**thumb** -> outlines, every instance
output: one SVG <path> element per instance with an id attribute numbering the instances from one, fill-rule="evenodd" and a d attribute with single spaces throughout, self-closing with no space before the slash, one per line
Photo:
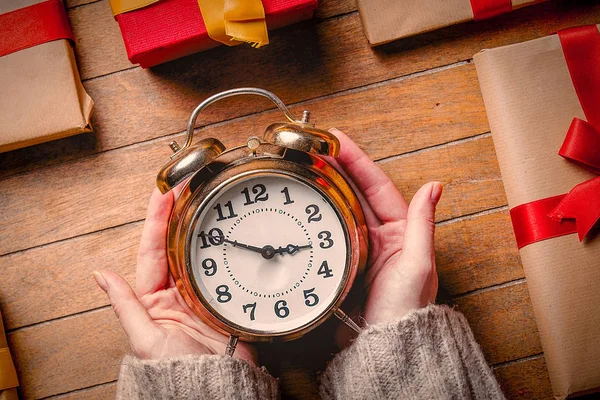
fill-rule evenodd
<path id="1" fill-rule="evenodd" d="M 415 268 L 428 268 L 428 271 L 414 271 L 417 272 L 430 273 L 435 264 L 434 240 L 435 222 L 435 209 L 442 193 L 443 187 L 440 182 L 431 182 L 421 187 L 414 196 L 409 206 L 407 216 L 407 222 L 403 247 L 403 256 L 412 261 L 406 265 Z"/>
<path id="2" fill-rule="evenodd" d="M 151 348 L 155 338 L 159 331 L 158 326 L 152 319 L 148 312 L 140 302 L 129 284 L 120 276 L 110 271 L 105 270 L 99 272 L 95 270 L 92 274 L 99 287 L 107 293 L 113 309 L 130 341 L 134 350 L 138 355 L 145 349 Z"/>

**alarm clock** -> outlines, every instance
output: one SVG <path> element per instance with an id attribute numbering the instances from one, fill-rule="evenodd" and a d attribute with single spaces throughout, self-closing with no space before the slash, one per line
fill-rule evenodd
<path id="1" fill-rule="evenodd" d="M 334 314 L 355 331 L 360 329 L 340 308 L 356 277 L 365 268 L 368 252 L 368 233 L 359 200 L 349 183 L 323 156 L 337 157 L 341 145 L 333 134 L 316 128 L 309 121 L 309 111 L 304 111 L 301 120 L 295 119 L 282 101 L 270 91 L 254 88 L 241 88 L 226 91 L 210 97 L 195 108 L 188 122 L 186 142 L 182 147 L 171 141 L 172 159 L 159 171 L 156 184 L 163 194 L 185 182 L 175 201 L 169 222 L 167 240 L 169 268 L 178 289 L 190 308 L 206 323 L 229 337 L 226 354 L 233 355 L 238 340 L 253 341 L 290 340 L 301 337 Z M 252 136 L 242 145 L 228 149 L 216 138 L 207 138 L 192 144 L 196 120 L 201 111 L 214 102 L 236 95 L 259 95 L 272 100 L 289 121 L 274 123 L 267 127 L 262 137 Z"/>

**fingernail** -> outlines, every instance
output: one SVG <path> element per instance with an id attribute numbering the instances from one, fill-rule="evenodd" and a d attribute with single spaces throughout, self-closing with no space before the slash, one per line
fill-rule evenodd
<path id="1" fill-rule="evenodd" d="M 433 182 L 433 185 L 430 197 L 433 203 L 436 204 L 439 202 L 443 190 L 443 186 L 442 183 L 438 182 Z"/>
<path id="2" fill-rule="evenodd" d="M 93 271 L 92 274 L 99 287 L 104 291 L 107 292 L 108 286 L 108 285 L 105 279 L 101 273 L 97 271 Z"/>
<path id="3" fill-rule="evenodd" d="M 341 133 L 341 131 L 336 128 L 330 128 L 329 131 L 330 133 L 337 134 Z"/>

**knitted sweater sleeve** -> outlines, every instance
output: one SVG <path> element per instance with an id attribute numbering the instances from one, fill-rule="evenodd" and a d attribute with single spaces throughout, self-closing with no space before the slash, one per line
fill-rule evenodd
<path id="1" fill-rule="evenodd" d="M 474 337 L 466 319 L 462 314 L 446 306 L 431 305 L 425 308 L 413 311 L 400 320 L 393 323 L 370 326 L 362 332 L 352 345 L 337 355 L 331 362 L 321 378 L 320 392 L 323 399 L 363 399 L 368 398 L 393 399 L 448 399 L 453 398 L 468 399 L 501 399 L 505 398 Z"/>
<path id="2" fill-rule="evenodd" d="M 123 359 L 117 390 L 117 399 L 137 400 L 148 399 L 216 399 L 222 400 L 241 399 L 278 399 L 278 381 L 264 370 L 256 367 L 243 360 L 226 356 L 212 355 L 196 355 L 157 360 L 142 360 L 128 356 Z"/>

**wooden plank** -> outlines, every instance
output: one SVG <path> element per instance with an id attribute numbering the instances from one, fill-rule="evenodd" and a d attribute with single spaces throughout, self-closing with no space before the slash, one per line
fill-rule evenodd
<path id="1" fill-rule="evenodd" d="M 600 18 L 600 5 L 592 6 L 586 2 L 572 3 L 568 10 L 562 5 L 551 2 L 520 10 L 481 24 L 465 24 L 402 41 L 391 47 L 371 49 L 364 37 L 358 14 L 354 14 L 317 23 L 306 22 L 273 33 L 273 43 L 258 52 L 243 48 L 229 49 L 219 48 L 181 59 L 150 70 L 133 69 L 89 81 L 84 83 L 97 104 L 93 122 L 96 132 L 35 146 L 26 150 L 0 154 L 0 170 L 3 176 L 48 163 L 52 163 L 183 131 L 190 112 L 199 102 L 215 92 L 239 86 L 258 86 L 274 91 L 286 102 L 293 103 L 370 84 L 467 59 L 482 48 L 514 43 L 552 33 L 563 27 L 594 23 Z M 201 123 L 209 123 L 260 111 L 272 106 L 266 101 L 238 102 L 231 100 L 228 107 L 217 107 L 210 109 Z M 111 39 L 115 34 L 100 35 L 108 28 L 87 9 L 104 5 L 95 3 L 72 10 L 71 22 L 93 38 Z M 78 62 L 82 71 L 91 71 L 99 67 L 117 71 L 118 67 L 105 67 L 107 59 L 120 59 L 114 56 L 83 49 Z M 119 41 L 105 45 L 79 36 L 77 40 L 121 54 Z M 238 70 L 240 64 L 253 73 L 240 74 Z M 477 91 L 478 83 L 472 80 L 473 91 Z M 350 120 L 362 112 L 359 107 Z M 424 98 L 431 94 L 421 93 Z"/>
<path id="2" fill-rule="evenodd" d="M 93 2 L 89 0 L 75 0 L 68 2 L 68 7 L 79 6 L 68 11 L 69 20 L 76 40 L 76 47 L 80 73 L 83 78 L 87 79 L 134 67 L 137 64 L 133 64 L 128 60 L 118 23 L 114 20 L 108 0 Z M 356 6 L 355 1 L 350 0 L 342 1 L 330 1 L 323 1 L 316 14 L 317 19 L 328 18 L 353 11 Z M 78 7 L 86 3 L 86 7 Z"/>
<path id="3" fill-rule="evenodd" d="M 9 333 L 8 339 L 19 374 L 20 388 L 23 398 L 37 398 L 49 396 L 112 381 L 117 378 L 121 358 L 128 349 L 128 343 L 115 315 L 110 309 L 99 310 L 27 328 Z"/>
<path id="4" fill-rule="evenodd" d="M 494 364 L 510 361 L 518 358 L 535 355 L 542 352 L 538 331 L 528 293 L 526 283 L 517 283 L 501 288 L 482 292 L 455 299 L 458 309 L 466 315 L 474 334 L 484 353 L 488 362 Z M 512 356 L 519 353 L 519 357 Z"/>
<path id="5" fill-rule="evenodd" d="M 82 312 L 109 304 L 106 295 L 99 290 L 91 274 L 93 270 L 105 268 L 118 273 L 132 284 L 134 283 L 137 251 L 141 236 L 142 222 L 129 224 L 100 232 L 10 255 L 1 259 L 3 278 L 0 282 L 0 297 L 6 327 L 9 330 Z"/>
<path id="6" fill-rule="evenodd" d="M 4 279 L 0 281 L 0 291 L 7 328 L 12 329 L 106 305 L 106 298 L 95 290 L 95 284 L 89 275 L 93 269 L 111 268 L 132 281 L 135 264 L 135 254 L 141 233 L 141 221 L 1 257 Z M 423 152 L 382 164 L 409 199 L 421 183 L 436 178 L 445 178 L 447 187 L 439 209 L 439 218 L 446 219 L 461 214 L 469 213 L 497 206 L 504 202 L 490 139 L 484 138 L 457 145 Z M 438 230 L 437 243 L 438 266 L 442 282 L 454 295 L 523 277 L 515 248 L 510 241 L 512 236 L 507 214 L 495 214 L 441 226 Z M 5 230 L 13 232 L 7 238 L 20 234 L 26 245 L 31 243 L 31 238 L 45 223 L 47 232 L 54 232 L 59 229 L 65 235 L 74 234 L 74 226 L 81 222 L 80 228 L 94 231 L 105 228 L 99 224 L 106 220 L 116 225 L 144 217 L 147 197 L 150 187 L 145 191 L 141 188 L 152 183 L 142 171 L 134 182 L 122 182 L 130 187 L 140 187 L 128 201 L 114 200 L 115 192 L 110 182 L 101 185 L 91 182 L 97 189 L 86 203 L 87 190 L 67 196 L 64 200 L 48 198 L 46 213 L 57 202 L 63 201 L 59 217 L 46 219 L 42 213 L 25 231 L 15 231 L 7 221 Z M 124 167 L 152 169 L 136 161 L 131 165 L 124 163 Z M 484 243 L 499 243 L 497 250 L 491 250 Z M 16 200 L 13 206 L 32 207 Z M 19 182 L 15 182 L 14 191 L 23 190 Z M 51 178 L 42 177 L 31 182 L 41 182 Z M 62 176 L 62 171 L 47 176 Z M 113 164 L 119 164 L 120 160 L 108 160 Z M 445 169 L 449 171 L 443 175 L 437 173 Z M 25 211 L 14 211 L 16 216 Z M 114 210 L 121 206 L 121 213 Z"/>
<path id="7" fill-rule="evenodd" d="M 160 140 L 58 165 L 7 179 L 3 183 L 3 190 L 0 196 L 0 205 L 3 211 L 0 221 L 0 254 L 5 254 L 143 219 L 148 196 L 154 186 L 155 176 L 159 166 L 168 160 L 167 140 Z M 438 217 L 440 221 L 506 204 L 491 137 L 485 137 L 462 143 L 386 161 L 382 166 L 404 194 L 410 198 L 419 186 L 432 179 L 443 180 L 446 184 L 446 194 L 439 205 Z"/>
<path id="8" fill-rule="evenodd" d="M 356 0 L 319 0 L 319 4 L 318 8 L 316 12 L 316 17 L 321 19 L 328 18 L 338 15 L 352 12 L 357 10 L 357 5 Z"/>
<path id="9" fill-rule="evenodd" d="M 439 226 L 436 231 L 436 259 L 440 282 L 448 291 L 451 295 L 455 295 L 522 278 L 524 274 L 515 242 L 508 210 L 468 219 Z"/>
<path id="10" fill-rule="evenodd" d="M 471 58 L 473 54 L 483 48 L 494 47 L 526 40 L 548 34 L 565 27 L 586 23 L 594 23 L 593 14 L 600 12 L 598 8 L 590 10 L 591 2 L 585 4 L 569 4 L 569 8 L 563 5 L 547 4 L 526 8 L 481 24 L 462 24 L 432 34 L 422 35 L 396 42 L 390 46 L 380 48 L 387 57 L 395 58 L 403 55 L 390 55 L 390 50 L 395 51 L 399 49 L 412 53 L 416 50 L 420 55 L 419 63 L 428 63 L 425 68 L 412 69 L 413 72 L 456 61 Z M 336 41 L 338 50 L 349 51 L 357 63 L 363 62 L 359 59 L 372 52 L 363 32 L 358 13 L 353 13 L 349 19 L 343 18 L 315 25 L 314 21 L 295 25 L 293 30 L 301 30 L 304 36 L 301 47 L 320 51 L 314 56 L 332 55 L 327 46 L 331 36 L 324 31 L 331 23 L 343 26 L 349 30 Z M 185 62 L 203 60 L 198 66 L 210 62 L 214 55 L 238 58 L 241 54 L 254 56 L 250 60 L 262 59 L 266 67 L 274 49 L 279 48 L 279 56 L 286 54 L 293 57 L 298 49 L 291 47 L 289 39 L 296 34 L 287 27 L 271 32 L 271 44 L 260 51 L 241 47 L 224 52 L 211 50 L 189 57 L 184 58 Z M 94 36 L 101 40 L 115 44 L 118 37 L 100 35 L 107 27 L 86 14 L 88 9 L 98 3 L 94 3 L 83 7 L 78 15 L 94 28 L 100 34 Z M 106 65 L 101 59 L 103 54 L 98 53 L 94 53 L 94 58 L 81 58 L 80 65 L 87 64 L 91 75 L 84 75 L 85 79 L 120 70 L 118 63 L 101 74 L 93 64 Z M 338 5 L 326 5 L 322 16 L 331 17 L 340 12 L 349 12 L 355 7 L 345 2 Z M 316 57 L 309 59 L 293 59 L 298 63 L 322 62 Z M 425 52 L 437 54 L 439 58 L 421 56 Z M 305 39 L 312 36 L 319 41 L 315 43 Z M 122 52 L 118 46 L 113 46 L 112 52 Z M 118 29 L 117 23 L 113 22 L 111 29 Z M 178 61 L 157 68 L 170 67 Z M 432 65 L 436 60 L 442 63 Z M 241 63 L 232 65 L 249 65 Z"/>
<path id="11" fill-rule="evenodd" d="M 429 181 L 436 180 L 441 181 L 444 185 L 444 194 L 438 205 L 436 216 L 437 222 L 505 205 L 506 201 L 491 136 L 484 136 L 460 143 L 455 143 L 431 150 L 385 160 L 379 163 L 388 176 L 394 181 L 399 189 L 407 198 L 411 198 L 421 185 Z"/>
<path id="12" fill-rule="evenodd" d="M 474 67 L 469 65 L 449 69 L 435 73 L 343 94 L 316 99 L 290 108 L 295 115 L 300 115 L 303 109 L 311 110 L 316 125 L 323 127 L 335 126 L 353 133 L 354 138 L 374 159 L 402 153 L 482 133 L 489 129 Z M 144 140 L 147 130 L 141 135 L 137 135 L 132 131 L 125 135 L 118 134 L 120 121 L 109 119 L 107 133 L 96 138 L 93 134 L 84 134 L 31 148 L 0 154 L 0 177 L 79 157 L 139 140 Z M 218 137 L 227 145 L 239 144 L 249 132 L 258 135 L 272 122 L 282 120 L 282 115 L 278 110 L 210 126 L 199 134 L 203 137 L 210 136 Z M 164 123 L 177 124 L 184 123 L 189 110 L 182 106 L 178 113 L 179 120 L 164 121 Z M 175 106 L 167 113 L 174 118 Z M 455 115 L 462 115 L 460 120 Z"/>
<path id="13" fill-rule="evenodd" d="M 494 368 L 494 372 L 508 399 L 521 399 L 525 400 L 548 399 L 552 398 L 552 392 L 548 374 L 544 358 L 541 356 L 531 359 L 527 359 L 523 361 L 517 361 L 508 365 Z M 75 399 L 82 400 L 111 399 L 115 397 L 116 389 L 116 382 L 104 385 L 84 389 L 70 394 L 50 397 L 53 399 L 60 400 Z"/>
<path id="14" fill-rule="evenodd" d="M 66 0 L 64 1 L 66 9 L 74 8 L 72 7 L 77 7 L 99 1 L 105 1 L 103 0 Z"/>
<path id="15" fill-rule="evenodd" d="M 121 357 L 127 348 L 127 342 L 111 309 L 104 309 L 15 331 L 9 334 L 9 342 L 14 354 L 20 380 L 25 398 L 44 397 L 114 380 L 117 376 Z M 494 362 L 503 362 L 517 359 L 541 352 L 525 283 L 508 288 L 503 288 L 459 299 L 459 306 L 472 324 L 476 338 L 482 346 L 488 360 Z M 314 366 L 317 371 L 324 366 Z M 504 303 L 511 307 L 502 307 Z"/>
<path id="16" fill-rule="evenodd" d="M 318 8 L 315 13 L 316 18 L 327 18 L 341 14 L 348 13 L 356 10 L 357 8 L 356 0 L 320 0 Z M 71 8 L 104 0 L 66 0 L 65 3 L 67 8 Z"/>
<path id="17" fill-rule="evenodd" d="M 494 372 L 508 399 L 521 399 L 525 400 L 548 399 L 552 398 L 552 391 L 544 358 L 542 356 L 527 360 L 512 362 L 508 365 L 494 368 Z M 85 389 L 71 394 L 51 397 L 51 399 L 59 399 L 63 400 L 70 399 L 86 400 L 105 399 L 110 399 L 114 398 L 116 391 L 116 383 L 112 383 Z"/>
<path id="18" fill-rule="evenodd" d="M 503 366 L 494 369 L 495 374 L 505 393 L 509 399 L 521 399 L 525 400 L 544 399 L 553 399 L 551 386 L 545 360 L 543 356 L 532 358 L 524 361 L 519 361 Z"/>
<path id="19" fill-rule="evenodd" d="M 113 17 L 108 0 L 103 0 L 68 10 L 69 21 L 75 38 L 75 46 L 79 71 L 82 78 L 87 79 L 91 77 L 98 76 L 129 68 L 135 66 L 128 59 L 124 44 L 118 24 Z M 92 64 L 87 60 L 95 60 Z"/>
<path id="20" fill-rule="evenodd" d="M 141 235 L 142 223 L 138 222 L 9 255 L 0 259 L 3 269 L 3 278 L 0 282 L 0 296 L 5 324 L 9 331 L 25 326 L 70 315 L 105 306 L 109 304 L 105 295 L 97 289 L 95 282 L 91 277 L 91 271 L 102 268 L 108 268 L 120 274 L 133 285 L 135 276 L 136 254 Z M 524 276 L 516 248 L 512 243 L 512 233 L 508 212 L 499 212 L 446 224 L 437 228 L 436 239 L 437 266 L 441 284 L 453 295 L 464 293 L 518 279 Z M 492 248 L 486 243 L 495 243 Z"/>
<path id="21" fill-rule="evenodd" d="M 49 397 L 48 400 L 52 399 L 53 400 L 102 400 L 115 399 L 117 386 L 116 382 L 112 382 L 107 384 L 103 384 L 96 386 L 75 391 L 67 394 L 54 396 Z"/>

